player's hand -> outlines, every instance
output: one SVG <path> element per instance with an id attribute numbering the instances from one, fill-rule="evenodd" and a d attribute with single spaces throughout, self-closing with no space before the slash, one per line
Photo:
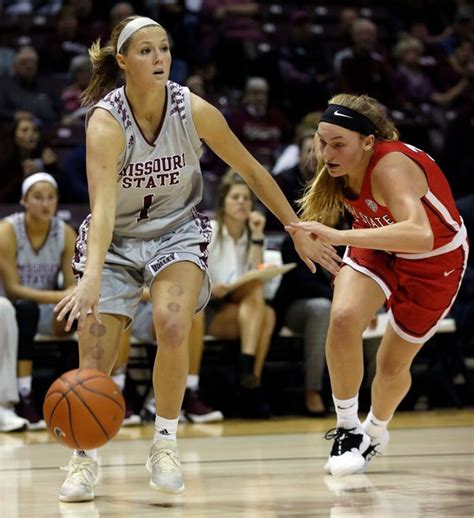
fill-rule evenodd
<path id="1" fill-rule="evenodd" d="M 248 221 L 249 228 L 253 239 L 263 239 L 264 235 L 264 229 L 266 221 L 265 216 L 261 213 L 257 211 L 252 211 L 249 216 Z"/>
<path id="2" fill-rule="evenodd" d="M 301 258 L 312 272 L 315 273 L 316 269 L 314 262 L 317 262 L 332 274 L 335 275 L 340 271 L 339 263 L 342 261 L 333 247 L 329 244 L 320 239 L 318 239 L 306 232 L 301 231 L 298 227 L 288 226 L 286 228 L 293 239 L 296 250 Z"/>
<path id="3" fill-rule="evenodd" d="M 78 321 L 78 334 L 82 331 L 87 314 L 91 311 L 97 324 L 102 324 L 99 313 L 99 303 L 100 283 L 91 281 L 84 277 L 79 281 L 78 285 L 55 306 L 54 311 L 58 313 L 57 320 L 60 321 L 69 313 L 65 327 L 65 332 L 69 332 L 75 319 Z"/>
<path id="4" fill-rule="evenodd" d="M 220 299 L 225 297 L 228 293 L 228 288 L 226 284 L 222 283 L 218 283 L 213 286 L 212 290 L 212 294 L 214 298 Z"/>
<path id="5" fill-rule="evenodd" d="M 342 239 L 340 231 L 328 226 L 318 222 L 300 222 L 296 223 L 291 223 L 284 228 L 288 231 L 292 229 L 299 229 L 304 231 L 310 235 L 314 239 L 318 238 L 323 241 L 332 245 L 338 246 L 345 244 Z"/>

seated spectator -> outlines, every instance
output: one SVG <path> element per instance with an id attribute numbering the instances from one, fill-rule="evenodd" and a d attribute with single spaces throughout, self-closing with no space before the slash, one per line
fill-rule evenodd
<path id="1" fill-rule="evenodd" d="M 69 73 L 71 77 L 71 84 L 64 89 L 61 94 L 61 111 L 63 115 L 63 123 L 70 124 L 77 122 L 83 124 L 88 109 L 81 107 L 81 97 L 82 93 L 88 85 L 90 81 L 92 73 L 92 68 L 89 56 L 84 56 L 80 55 L 73 58 L 70 63 L 69 69 Z"/>
<path id="2" fill-rule="evenodd" d="M 351 47 L 342 50 L 335 55 L 334 62 L 334 67 L 336 74 L 336 90 L 348 93 L 363 93 L 377 98 L 382 103 L 387 106 L 397 105 L 397 93 L 391 80 L 391 70 L 388 63 L 381 53 L 376 50 L 377 38 L 377 26 L 370 20 L 359 18 L 352 24 L 352 33 L 353 43 Z"/>
<path id="3" fill-rule="evenodd" d="M 247 80 L 241 105 L 232 115 L 230 125 L 235 133 L 251 154 L 267 168 L 271 170 L 275 161 L 277 151 L 281 145 L 288 141 L 290 133 L 290 127 L 288 122 L 280 111 L 270 105 L 269 100 L 269 87 L 266 79 L 259 77 L 252 77 Z"/>
<path id="4" fill-rule="evenodd" d="M 13 75 L 2 79 L 0 83 L 0 120 L 7 121 L 12 121 L 16 112 L 30 112 L 37 118 L 43 122 L 53 122 L 58 120 L 59 116 L 55 100 L 54 95 L 37 75 L 38 67 L 38 52 L 32 47 L 21 47 L 16 54 L 13 63 Z"/>
<path id="5" fill-rule="evenodd" d="M 217 59 L 217 68 L 221 82 L 228 86 L 241 90 L 243 86 L 243 80 L 250 75 L 250 64 L 256 57 L 258 44 L 262 39 L 262 32 L 257 19 L 260 9 L 259 3 L 252 0 L 203 0 L 202 13 L 210 19 L 212 19 L 214 31 L 219 37 L 215 45 L 215 52 Z"/>
<path id="6" fill-rule="evenodd" d="M 216 207 L 216 219 L 211 222 L 213 233 L 209 249 L 209 273 L 212 284 L 211 300 L 206 309 L 207 333 L 221 339 L 240 339 L 241 349 L 239 364 L 239 379 L 248 417 L 269 417 L 269 408 L 264 400 L 260 387 L 261 375 L 275 324 L 275 313 L 265 302 L 263 288 L 260 282 L 248 283 L 233 291 L 229 291 L 229 284 L 247 271 L 256 267 L 263 262 L 264 248 L 264 233 L 265 219 L 263 215 L 253 210 L 253 196 L 249 188 L 241 178 L 231 170 L 223 177 L 218 193 Z"/>
<path id="7" fill-rule="evenodd" d="M 303 117 L 296 127 L 295 132 L 294 142 L 288 145 L 281 153 L 278 157 L 271 173 L 275 176 L 287 169 L 290 169 L 298 164 L 300 152 L 299 147 L 297 143 L 304 134 L 312 132 L 313 134 L 316 132 L 322 113 L 323 112 L 309 112 Z"/>
<path id="8" fill-rule="evenodd" d="M 300 209 L 297 202 L 302 196 L 305 188 L 309 181 L 314 177 L 315 165 L 313 154 L 315 129 L 306 129 L 305 132 L 301 133 L 296 141 L 298 161 L 294 166 L 282 171 L 274 177 L 276 181 L 296 212 Z M 274 230 L 282 230 L 280 221 L 269 211 L 267 211 L 267 228 Z"/>
<path id="9" fill-rule="evenodd" d="M 18 354 L 18 380 L 19 402 L 16 408 L 18 415 L 28 420 L 28 428 L 33 429 L 44 428 L 45 424 L 37 411 L 32 398 L 32 383 L 34 336 L 38 333 L 60 336 L 64 335 L 65 323 L 56 320 L 53 308 L 75 285 L 71 264 L 76 235 L 74 230 L 55 215 L 58 201 L 58 192 L 56 180 L 48 173 L 37 173 L 25 179 L 22 185 L 22 195 L 21 202 L 24 208 L 24 212 L 12 214 L 0 223 L 0 256 L 2 280 L 7 296 L 14 304 L 19 325 Z M 60 273 L 63 279 L 63 289 L 58 287 Z"/>
<path id="10" fill-rule="evenodd" d="M 72 7 L 66 6 L 61 9 L 56 19 L 55 28 L 55 33 L 50 35 L 47 42 L 47 48 L 38 49 L 41 56 L 41 70 L 42 74 L 66 74 L 68 70 L 71 60 L 78 56 L 87 56 L 88 47 L 79 41 L 79 21 Z"/>
<path id="11" fill-rule="evenodd" d="M 328 96 L 327 83 L 331 73 L 331 67 L 328 57 L 325 42 L 313 32 L 311 19 L 309 13 L 304 10 L 297 10 L 290 16 L 288 32 L 288 41 L 279 49 L 278 64 L 281 82 L 285 86 L 283 94 L 288 96 L 288 110 L 293 120 L 298 120 L 307 112 L 322 109 Z"/>
<path id="12" fill-rule="evenodd" d="M 56 155 L 51 148 L 42 145 L 39 128 L 32 115 L 28 113 L 21 113 L 16 117 L 12 126 L 12 130 L 4 147 L 4 151 L 0 157 L 0 178 L 2 186 L 0 193 L 0 202 L 7 203 L 17 203 L 21 196 L 21 186 L 24 179 L 30 175 L 41 171 L 45 171 L 52 175 L 58 180 L 61 175 Z"/>
<path id="13" fill-rule="evenodd" d="M 323 377 L 325 369 L 325 346 L 330 314 L 332 294 L 329 278 L 322 268 L 318 268 L 315 274 L 311 273 L 306 265 L 301 260 L 293 247 L 291 238 L 287 236 L 282 244 L 281 251 L 283 263 L 297 262 L 297 267 L 283 276 L 282 281 L 272 302 L 277 318 L 277 330 L 284 325 L 294 332 L 302 335 L 304 347 L 305 387 L 305 403 L 308 414 L 315 417 L 321 417 L 327 414 L 321 394 L 323 386 Z"/>
<path id="14" fill-rule="evenodd" d="M 431 103 L 433 94 L 435 90 L 430 78 L 422 69 L 420 60 L 423 53 L 423 46 L 421 42 L 415 38 L 408 37 L 400 40 L 396 45 L 393 52 L 398 63 L 394 73 L 394 80 L 397 85 L 404 108 L 416 113 L 421 105 L 425 105 Z"/>
<path id="15" fill-rule="evenodd" d="M 12 405 L 18 402 L 18 392 L 16 372 L 18 337 L 18 328 L 15 313 L 15 309 L 9 300 L 0 296 L 0 432 L 10 432 L 22 429 L 26 427 L 27 421 L 16 414 Z"/>

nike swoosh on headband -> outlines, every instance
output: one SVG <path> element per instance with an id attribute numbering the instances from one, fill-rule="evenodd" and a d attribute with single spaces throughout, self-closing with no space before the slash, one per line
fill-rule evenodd
<path id="1" fill-rule="evenodd" d="M 337 109 L 335 112 L 334 110 L 334 115 L 342 117 L 344 117 L 352 119 L 353 117 L 350 116 L 339 112 Z"/>

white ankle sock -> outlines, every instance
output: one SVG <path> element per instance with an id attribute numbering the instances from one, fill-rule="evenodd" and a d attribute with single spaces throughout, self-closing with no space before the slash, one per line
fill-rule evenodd
<path id="1" fill-rule="evenodd" d="M 192 390 L 193 391 L 197 391 L 199 387 L 199 375 L 195 374 L 191 374 L 187 376 L 186 388 L 188 388 Z"/>
<path id="2" fill-rule="evenodd" d="M 176 437 L 179 417 L 173 419 L 169 419 L 163 418 L 157 415 L 155 419 L 155 428 L 153 440 L 153 443 L 163 439 L 172 440 L 176 441 Z"/>
<path id="3" fill-rule="evenodd" d="M 19 377 L 17 381 L 18 381 L 18 390 L 21 396 L 25 397 L 29 395 L 31 393 L 32 385 L 32 376 L 25 376 L 23 377 Z"/>
<path id="4" fill-rule="evenodd" d="M 372 437 L 377 437 L 385 432 L 389 423 L 393 416 L 391 416 L 387 421 L 383 421 L 374 416 L 371 408 L 369 413 L 364 423 L 364 428 L 368 435 Z"/>
<path id="5" fill-rule="evenodd" d="M 86 455 L 91 458 L 97 461 L 97 449 L 93 449 L 89 450 L 74 450 L 74 456 L 84 456 Z"/>
<path id="6" fill-rule="evenodd" d="M 343 400 L 342 399 L 338 399 L 333 395 L 333 399 L 336 412 L 337 416 L 337 426 L 342 428 L 349 429 L 360 426 L 360 421 L 358 417 L 358 394 L 352 398 Z"/>

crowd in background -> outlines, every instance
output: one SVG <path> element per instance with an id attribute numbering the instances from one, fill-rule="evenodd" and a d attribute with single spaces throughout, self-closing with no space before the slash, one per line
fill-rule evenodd
<path id="1" fill-rule="evenodd" d="M 314 169 L 312 161 L 312 137 L 329 98 L 336 92 L 366 93 L 381 101 L 401 132 L 401 139 L 430 153 L 446 173 L 470 233 L 473 227 L 474 199 L 474 3 L 468 0 L 437 1 L 433 0 L 379 2 L 353 1 L 350 6 L 344 3 L 287 2 L 239 0 L 181 0 L 121 2 L 82 0 L 4 0 L 0 7 L 0 196 L 0 204 L 18 204 L 24 179 L 37 172 L 47 172 L 57 181 L 60 202 L 87 204 L 84 131 L 85 112 L 79 99 L 91 76 L 91 67 L 87 51 L 94 40 L 108 41 L 112 28 L 122 19 L 133 14 L 152 16 L 168 30 L 172 44 L 173 62 L 170 79 L 184 85 L 219 108 L 243 144 L 271 172 L 290 201 L 295 204 Z M 254 346 L 264 350 L 257 371 L 245 371 L 245 355 L 252 340 L 237 329 L 234 336 L 242 339 L 245 395 L 255 397 L 271 333 L 285 325 L 305 338 L 306 374 L 306 409 L 319 416 L 326 411 L 320 396 L 324 361 L 324 339 L 331 298 L 330 280 L 321 273 L 311 279 L 302 266 L 284 278 L 270 310 L 255 294 L 247 302 L 250 308 L 258 306 L 262 312 L 261 343 Z M 213 215 L 225 165 L 207 149 L 202 158 L 205 189 L 201 208 Z M 462 332 L 472 337 L 474 278 L 472 263 L 453 313 Z M 281 243 L 284 262 L 299 261 L 288 242 Z M 282 231 L 280 224 L 268 213 L 265 231 Z M 260 395 L 255 414 L 265 417 L 270 414 Z M 198 407 L 197 414 L 213 409 Z M 195 377 L 191 386 L 198 390 Z"/>

